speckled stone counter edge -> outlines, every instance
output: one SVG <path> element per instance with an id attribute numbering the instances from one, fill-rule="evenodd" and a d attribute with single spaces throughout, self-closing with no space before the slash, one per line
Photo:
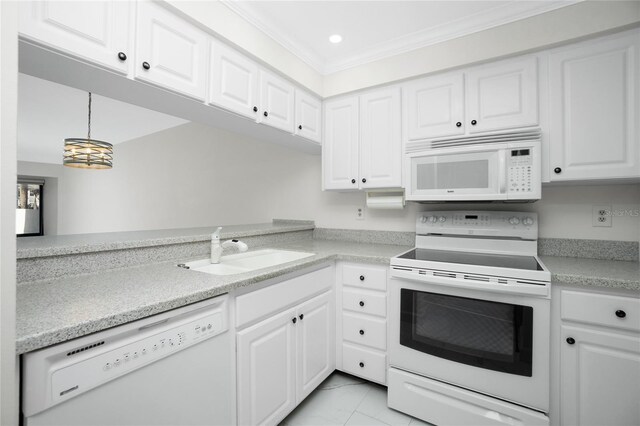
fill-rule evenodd
<path id="1" fill-rule="evenodd" d="M 550 256 L 597 259 L 606 260 L 635 261 L 639 261 L 639 243 L 630 241 L 597 240 L 575 239 L 540 238 L 538 241 L 538 254 L 544 256 Z"/>
<path id="2" fill-rule="evenodd" d="M 552 284 L 570 285 L 582 288 L 596 287 L 600 288 L 617 289 L 632 290 L 630 291 L 640 292 L 640 280 L 635 280 L 611 279 L 604 277 L 592 277 L 584 275 L 571 274 L 555 273 L 551 272 L 551 278 Z"/>

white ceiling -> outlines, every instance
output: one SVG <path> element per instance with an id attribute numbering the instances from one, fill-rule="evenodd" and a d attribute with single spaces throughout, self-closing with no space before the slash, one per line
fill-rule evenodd
<path id="1" fill-rule="evenodd" d="M 525 18 L 576 3 L 572 0 L 557 1 L 553 0 L 468 1 L 406 1 L 402 0 L 388 1 L 323 1 L 305 0 L 287 1 L 255 0 L 249 1 L 223 0 L 226 5 L 322 74 L 328 74 L 376 60 Z M 329 36 L 336 33 L 344 36 L 341 44 L 333 44 L 328 41 Z"/>
<path id="2" fill-rule="evenodd" d="M 66 137 L 87 138 L 87 112 L 88 96 L 87 92 L 24 74 L 19 74 L 18 83 L 18 135 L 17 154 L 18 160 L 58 164 L 62 163 L 63 142 Z M 95 94 L 92 94 L 91 136 L 95 139 L 117 144 L 186 123 L 185 120 Z"/>

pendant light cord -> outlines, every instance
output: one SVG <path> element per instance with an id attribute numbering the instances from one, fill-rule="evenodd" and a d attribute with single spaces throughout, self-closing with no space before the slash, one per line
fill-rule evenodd
<path id="1" fill-rule="evenodd" d="M 91 140 L 91 109 L 92 95 L 90 91 L 88 94 L 88 134 L 87 139 L 90 140 Z"/>

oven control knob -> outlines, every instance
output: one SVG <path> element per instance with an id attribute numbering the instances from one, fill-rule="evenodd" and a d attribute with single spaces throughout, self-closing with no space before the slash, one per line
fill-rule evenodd
<path id="1" fill-rule="evenodd" d="M 529 226 L 533 225 L 534 222 L 532 218 L 528 217 L 525 217 L 522 222 L 524 226 Z"/>
<path id="2" fill-rule="evenodd" d="M 427 221 L 427 216 L 422 216 L 420 219 L 421 223 L 426 223 Z"/>
<path id="3" fill-rule="evenodd" d="M 428 217 L 428 222 L 433 223 L 437 222 L 437 220 L 438 220 L 436 216 L 432 216 Z"/>
<path id="4" fill-rule="evenodd" d="M 521 222 L 520 221 L 517 217 L 512 217 L 509 219 L 509 223 L 512 225 L 517 225 Z"/>
<path id="5" fill-rule="evenodd" d="M 440 216 L 438 219 L 438 221 L 442 223 L 446 222 L 446 217 L 444 216 Z"/>

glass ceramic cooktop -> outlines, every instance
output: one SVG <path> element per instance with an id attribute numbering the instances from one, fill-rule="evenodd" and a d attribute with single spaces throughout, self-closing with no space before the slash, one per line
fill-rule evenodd
<path id="1" fill-rule="evenodd" d="M 543 269 L 534 256 L 521 256 L 492 254 L 448 251 L 424 249 L 417 248 L 396 257 L 400 259 L 406 259 L 422 261 L 430 261 L 472 265 L 495 267 L 519 269 L 523 270 L 542 271 Z"/>

